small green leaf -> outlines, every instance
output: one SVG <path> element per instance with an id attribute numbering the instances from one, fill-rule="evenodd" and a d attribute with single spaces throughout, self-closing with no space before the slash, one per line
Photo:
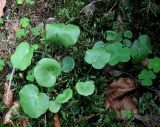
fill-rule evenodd
<path id="1" fill-rule="evenodd" d="M 78 26 L 70 24 L 67 25 L 63 24 L 47 24 L 46 27 L 46 37 L 47 41 L 63 45 L 63 46 L 68 47 L 74 45 L 77 41 L 80 34 L 80 30 Z"/>
<path id="2" fill-rule="evenodd" d="M 33 69 L 32 69 L 28 71 L 26 78 L 27 80 L 33 82 L 34 80 L 34 76 Z"/>
<path id="3" fill-rule="evenodd" d="M 24 0 L 16 0 L 17 2 L 17 4 L 23 4 L 24 2 Z"/>
<path id="4" fill-rule="evenodd" d="M 107 42 L 108 41 L 112 41 L 121 42 L 122 40 L 122 38 L 120 34 L 114 31 L 111 31 L 109 30 L 105 32 Z"/>
<path id="5" fill-rule="evenodd" d="M 133 35 L 133 33 L 129 30 L 128 30 L 124 32 L 124 37 L 129 38 L 127 39 L 131 39 Z"/>
<path id="6" fill-rule="evenodd" d="M 155 58 L 149 60 L 148 68 L 150 69 L 154 69 L 152 70 L 156 73 L 160 72 L 160 58 L 159 57 L 155 57 Z"/>
<path id="7" fill-rule="evenodd" d="M 123 115 L 124 118 L 129 120 L 129 119 L 133 118 L 133 115 L 131 110 L 124 110 L 122 111 Z"/>
<path id="8" fill-rule="evenodd" d="M 68 88 L 64 90 L 62 94 L 58 94 L 58 96 L 56 98 L 56 102 L 60 103 L 61 104 L 68 102 L 71 98 L 72 98 L 73 94 L 72 90 L 69 88 Z"/>
<path id="9" fill-rule="evenodd" d="M 143 86 L 151 86 L 152 84 L 152 80 L 156 78 L 156 76 L 153 71 L 144 69 L 145 70 L 140 71 L 142 72 L 138 75 L 139 80 L 140 79 Z"/>
<path id="10" fill-rule="evenodd" d="M 21 18 L 20 21 L 21 26 L 25 28 L 29 26 L 29 19 L 27 18 Z"/>
<path id="11" fill-rule="evenodd" d="M 84 82 L 77 82 L 76 85 L 76 89 L 79 94 L 84 96 L 88 96 L 94 93 L 95 88 L 94 81 L 88 81 Z"/>
<path id="12" fill-rule="evenodd" d="M 40 60 L 34 69 L 34 75 L 37 82 L 40 86 L 46 87 L 50 87 L 54 86 L 56 82 L 56 78 L 61 74 L 61 66 L 59 62 L 54 59 L 48 58 L 44 58 Z"/>
<path id="13" fill-rule="evenodd" d="M 130 48 L 125 47 L 123 48 L 121 43 L 116 42 L 118 43 L 108 44 L 106 47 L 106 52 L 110 53 L 110 57 L 109 64 L 111 65 L 115 65 L 119 63 L 120 62 L 126 62 L 130 60 L 131 51 Z"/>
<path id="14" fill-rule="evenodd" d="M 49 110 L 54 113 L 56 113 L 60 110 L 61 106 L 61 104 L 55 101 L 50 101 L 49 106 Z"/>
<path id="15" fill-rule="evenodd" d="M 131 47 L 132 43 L 130 40 L 126 39 L 123 40 L 123 45 L 126 47 Z"/>
<path id="16" fill-rule="evenodd" d="M 0 18 L 0 24 L 1 26 L 4 22 L 2 18 Z"/>
<path id="17" fill-rule="evenodd" d="M 62 71 L 66 73 L 68 73 L 72 71 L 75 66 L 75 62 L 73 58 L 68 56 L 67 56 L 63 59 L 62 64 Z"/>
<path id="18" fill-rule="evenodd" d="M 146 35 L 142 35 L 140 36 L 139 36 L 138 40 L 135 40 L 135 41 L 131 48 L 132 50 L 132 55 L 133 61 L 134 63 L 138 63 L 145 59 L 148 55 L 152 53 L 152 48 L 150 38 Z"/>
<path id="19" fill-rule="evenodd" d="M 21 106 L 25 113 L 29 115 L 32 118 L 37 118 L 39 117 L 46 112 L 49 106 L 49 97 L 44 93 L 39 92 L 39 90 L 35 85 L 31 84 L 27 85 L 26 85 L 20 90 L 19 94 L 20 98 L 20 102 Z"/>
<path id="20" fill-rule="evenodd" d="M 85 58 L 84 58 L 87 63 L 92 65 L 95 69 L 101 69 L 109 62 L 110 58 L 110 54 L 106 52 L 104 48 L 93 48 L 95 49 L 90 49 L 86 51 Z"/>
<path id="21" fill-rule="evenodd" d="M 34 34 L 32 35 L 38 36 L 40 33 L 40 29 L 37 27 L 35 27 L 31 29 L 31 32 Z"/>
<path id="22" fill-rule="evenodd" d="M 18 29 L 16 32 L 16 36 L 17 38 L 21 38 L 25 36 L 26 34 L 24 29 Z"/>
<path id="23" fill-rule="evenodd" d="M 100 48 L 105 48 L 105 43 L 103 41 L 99 41 L 95 43 L 93 47 L 93 49 Z"/>
<path id="24" fill-rule="evenodd" d="M 30 46 L 27 42 L 23 42 L 19 44 L 16 49 L 14 53 L 11 57 L 11 62 L 16 69 L 20 69 L 21 71 L 25 70 L 28 66 L 30 66 L 33 55 L 33 53 L 34 49 L 31 47 Z"/>
<path id="25" fill-rule="evenodd" d="M 5 65 L 4 61 L 1 59 L 0 60 L 0 71 L 2 71 Z"/>
<path id="26" fill-rule="evenodd" d="M 38 48 L 38 45 L 36 44 L 30 46 L 35 50 L 39 49 Z"/>

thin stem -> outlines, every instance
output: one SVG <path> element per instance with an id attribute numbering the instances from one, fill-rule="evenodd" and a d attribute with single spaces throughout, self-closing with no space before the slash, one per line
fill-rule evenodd
<path id="1" fill-rule="evenodd" d="M 7 99 L 6 97 L 7 101 L 8 102 L 9 91 L 10 91 L 12 83 L 13 76 L 16 70 L 13 66 L 12 72 L 10 76 L 9 83 L 7 91 Z"/>

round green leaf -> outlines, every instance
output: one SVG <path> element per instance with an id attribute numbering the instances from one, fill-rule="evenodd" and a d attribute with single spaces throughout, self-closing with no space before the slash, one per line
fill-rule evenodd
<path id="1" fill-rule="evenodd" d="M 94 81 L 88 81 L 84 82 L 77 82 L 76 85 L 76 89 L 79 94 L 84 96 L 88 96 L 94 93 L 95 88 Z"/>
<path id="2" fill-rule="evenodd" d="M 20 21 L 21 26 L 25 28 L 29 26 L 29 19 L 24 17 L 25 18 L 21 18 Z"/>
<path id="3" fill-rule="evenodd" d="M 150 38 L 146 35 L 142 35 L 140 36 L 139 36 L 138 40 L 135 40 L 135 41 L 131 48 L 132 50 L 132 55 L 133 61 L 134 63 L 138 63 L 145 59 L 148 55 L 152 53 L 152 48 Z"/>
<path id="4" fill-rule="evenodd" d="M 152 84 L 152 80 L 156 78 L 156 76 L 152 70 L 148 70 L 144 69 L 145 70 L 142 70 L 140 74 L 138 76 L 139 80 L 140 79 L 143 86 L 151 86 Z"/>
<path id="5" fill-rule="evenodd" d="M 112 41 L 121 42 L 122 40 L 122 38 L 120 34 L 114 31 L 111 31 L 109 30 L 105 32 L 107 42 L 108 41 Z"/>
<path id="6" fill-rule="evenodd" d="M 110 54 L 106 52 L 104 48 L 93 48 L 95 49 L 90 49 L 86 51 L 85 58 L 84 58 L 87 63 L 92 65 L 95 69 L 101 69 L 109 62 L 110 58 Z"/>
<path id="7" fill-rule="evenodd" d="M 73 58 L 68 56 L 67 56 L 63 59 L 62 64 L 62 71 L 66 73 L 67 73 L 71 72 L 75 65 L 75 62 Z"/>
<path id="8" fill-rule="evenodd" d="M 34 75 L 36 80 L 40 86 L 47 87 L 51 87 L 56 83 L 56 79 L 61 73 L 61 66 L 59 62 L 54 59 L 48 58 L 44 58 L 40 60 L 34 69 Z"/>
<path id="9" fill-rule="evenodd" d="M 156 73 L 160 72 L 160 58 L 156 57 L 154 58 L 149 60 L 148 68 L 150 69 L 154 69 L 152 70 Z"/>
<path id="10" fill-rule="evenodd" d="M 28 66 L 30 66 L 33 55 L 33 53 L 34 49 L 31 47 L 30 46 L 27 42 L 23 42 L 19 44 L 16 49 L 14 53 L 11 57 L 11 62 L 16 69 L 20 69 L 21 71 L 25 70 Z"/>
<path id="11" fill-rule="evenodd" d="M 115 65 L 119 63 L 120 62 L 126 62 L 130 60 L 131 51 L 130 48 L 125 47 L 123 48 L 121 43 L 117 42 L 118 43 L 108 44 L 106 47 L 106 52 L 110 53 L 110 57 L 109 64 L 111 65 Z"/>
<path id="12" fill-rule="evenodd" d="M 56 113 L 60 110 L 61 106 L 61 104 L 56 102 L 57 101 L 50 101 L 49 106 L 49 110 L 54 113 Z"/>
<path id="13" fill-rule="evenodd" d="M 126 39 L 123 40 L 123 45 L 126 47 L 131 47 L 132 43 L 130 40 Z"/>
<path id="14" fill-rule="evenodd" d="M 72 98 L 73 94 L 72 90 L 69 88 L 68 88 L 64 90 L 62 94 L 59 94 L 56 98 L 56 102 L 60 103 L 60 104 L 68 102 L 68 101 Z"/>
<path id="15" fill-rule="evenodd" d="M 20 98 L 20 103 L 22 107 L 22 108 L 26 114 L 27 114 L 32 118 L 37 118 L 39 117 L 47 111 L 49 104 L 49 97 L 44 93 L 39 92 L 39 90 L 35 85 L 31 84 L 27 85 L 26 85 L 20 90 L 19 94 Z"/>
<path id="16" fill-rule="evenodd" d="M 45 30 L 46 28 L 46 39 L 50 42 L 52 42 L 63 45 L 63 46 L 68 47 L 74 45 L 77 41 L 80 34 L 80 30 L 78 26 L 70 24 L 66 25 L 64 24 L 60 24 L 60 23 L 58 24 L 47 24 Z"/>
<path id="17" fill-rule="evenodd" d="M 124 32 L 124 37 L 128 38 L 128 39 L 132 38 L 133 34 L 130 30 L 128 30 Z"/>

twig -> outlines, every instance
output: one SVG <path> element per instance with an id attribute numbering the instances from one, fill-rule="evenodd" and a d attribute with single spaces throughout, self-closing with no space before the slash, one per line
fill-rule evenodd
<path id="1" fill-rule="evenodd" d="M 7 91 L 7 95 L 6 98 L 8 102 L 9 92 L 11 88 L 13 76 L 15 72 L 16 69 L 13 67 L 12 72 L 10 76 L 9 83 Z"/>
<path id="2" fill-rule="evenodd" d="M 45 124 L 44 122 L 45 126 L 46 127 L 47 127 L 46 124 L 46 113 L 45 115 L 45 122 L 44 120 Z"/>
<path id="3" fill-rule="evenodd" d="M 55 127 L 61 127 L 60 122 L 60 121 L 59 117 L 57 113 L 55 113 L 53 118 L 54 124 Z"/>
<path id="4" fill-rule="evenodd" d="M 79 123 L 82 121 L 86 121 L 92 118 L 100 115 L 101 114 L 92 114 L 88 116 L 83 116 L 79 118 L 78 118 L 76 122 Z"/>

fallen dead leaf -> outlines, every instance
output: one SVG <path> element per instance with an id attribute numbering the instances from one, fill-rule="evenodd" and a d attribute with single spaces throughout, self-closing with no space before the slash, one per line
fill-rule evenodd
<path id="1" fill-rule="evenodd" d="M 0 0 L 0 18 L 4 15 L 3 10 L 6 5 L 6 0 Z"/>
<path id="2" fill-rule="evenodd" d="M 54 126 L 57 127 L 61 127 L 60 122 L 59 116 L 56 112 L 53 117 Z"/>
<path id="3" fill-rule="evenodd" d="M 12 118 L 13 115 L 19 115 L 19 108 L 20 106 L 18 101 L 14 101 L 16 102 L 13 102 L 13 104 L 7 112 L 4 117 L 3 123 L 6 124 L 8 123 L 11 124 L 13 123 Z"/>
<path id="4" fill-rule="evenodd" d="M 4 87 L 4 92 L 3 99 L 3 103 L 7 106 L 8 110 L 11 106 L 13 101 L 13 93 L 11 89 L 9 89 L 8 95 L 8 99 L 7 96 L 8 84 L 9 83 L 5 82 Z"/>
<path id="5" fill-rule="evenodd" d="M 135 87 L 133 79 L 132 79 L 128 77 L 124 78 L 121 78 L 117 80 L 112 82 L 107 90 L 106 97 L 106 101 L 105 105 L 106 109 L 110 108 L 116 111 L 119 111 L 121 113 L 122 110 L 126 110 L 127 109 L 132 110 L 133 113 L 137 113 L 137 109 L 135 104 L 132 98 L 127 95 L 125 95 L 129 92 L 130 92 L 135 89 Z"/>

